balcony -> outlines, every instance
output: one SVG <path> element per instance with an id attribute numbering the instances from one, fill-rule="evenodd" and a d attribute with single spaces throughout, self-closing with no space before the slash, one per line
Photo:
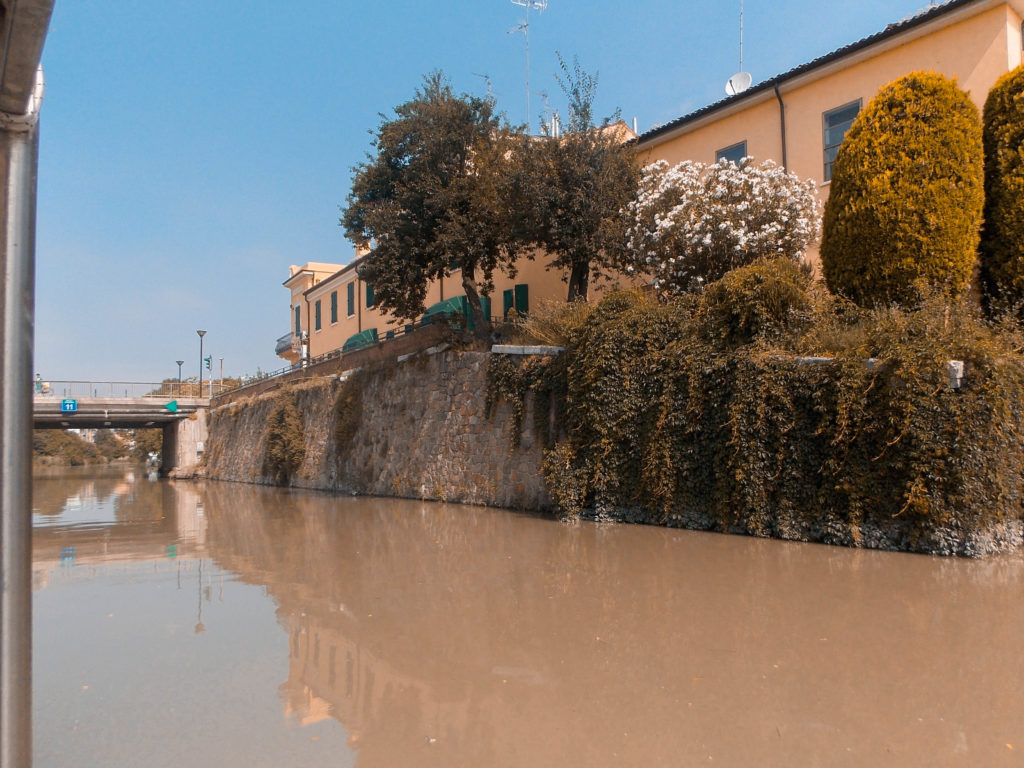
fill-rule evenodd
<path id="1" fill-rule="evenodd" d="M 291 333 L 284 335 L 277 339 L 275 350 L 275 354 L 278 356 L 282 356 L 286 353 L 290 353 L 293 349 L 293 337 Z"/>

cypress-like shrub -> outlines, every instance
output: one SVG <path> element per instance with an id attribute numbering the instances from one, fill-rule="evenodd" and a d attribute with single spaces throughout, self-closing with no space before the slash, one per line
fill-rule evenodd
<path id="1" fill-rule="evenodd" d="M 984 223 L 980 247 L 982 283 L 987 301 L 992 308 L 1019 307 L 1024 301 L 1024 65 L 1001 77 L 993 87 L 986 100 L 983 116 L 983 132 L 985 180 Z"/>
<path id="2" fill-rule="evenodd" d="M 864 306 L 891 303 L 913 304 L 919 299 L 921 280 L 955 296 L 968 285 L 976 258 L 983 203 L 983 163 L 981 127 L 977 108 L 955 82 L 934 73 L 914 72 L 884 87 L 859 115 L 848 132 L 834 165 L 830 196 L 825 207 L 821 256 L 824 276 L 830 289 Z"/>

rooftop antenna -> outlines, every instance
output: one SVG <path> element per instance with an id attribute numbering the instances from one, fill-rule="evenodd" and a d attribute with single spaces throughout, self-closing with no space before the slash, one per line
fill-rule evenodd
<path id="1" fill-rule="evenodd" d="M 740 0 L 739 31 L 739 71 L 727 80 L 725 88 L 727 95 L 734 96 L 747 90 L 752 83 L 752 76 L 743 69 L 743 42 L 744 20 L 744 0 Z"/>
<path id="2" fill-rule="evenodd" d="M 554 124 L 552 121 L 552 111 L 549 103 L 548 94 L 546 91 L 538 91 L 533 93 L 541 97 L 543 102 L 543 112 L 544 116 L 542 124 L 542 131 L 550 134 Z"/>
<path id="3" fill-rule="evenodd" d="M 493 98 L 492 80 L 489 75 L 485 73 L 484 74 L 478 73 L 472 73 L 473 75 L 484 79 L 486 86 L 486 94 L 489 100 Z"/>
<path id="4" fill-rule="evenodd" d="M 526 101 L 527 133 L 529 133 L 531 124 L 530 111 L 530 96 L 529 75 L 530 71 L 529 58 L 529 13 L 532 8 L 542 12 L 547 8 L 548 0 L 511 0 L 512 4 L 526 8 L 525 20 L 515 27 L 509 30 L 509 34 L 520 32 L 524 33 L 525 43 L 526 67 Z"/>

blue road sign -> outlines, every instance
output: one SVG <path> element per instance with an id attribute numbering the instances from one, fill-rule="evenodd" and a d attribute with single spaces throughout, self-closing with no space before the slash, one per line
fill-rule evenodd
<path id="1" fill-rule="evenodd" d="M 72 413 L 77 412 L 77 400 L 73 399 L 62 399 L 61 404 L 61 412 Z"/>

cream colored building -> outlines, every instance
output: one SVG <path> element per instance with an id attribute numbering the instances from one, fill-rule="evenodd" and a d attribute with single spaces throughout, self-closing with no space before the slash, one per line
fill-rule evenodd
<path id="1" fill-rule="evenodd" d="M 368 339 L 386 340 L 390 334 L 402 333 L 410 321 L 398 319 L 376 307 L 372 286 L 358 276 L 359 257 L 347 265 L 313 263 L 290 267 L 290 277 L 283 283 L 290 293 L 290 333 L 278 340 L 277 354 L 292 363 L 299 361 L 303 353 L 302 346 L 306 344 L 309 359 L 342 350 L 346 344 L 355 345 Z M 567 289 L 560 272 L 547 272 L 544 260 L 523 258 L 518 261 L 515 278 L 503 273 L 495 273 L 489 309 L 491 318 L 507 317 L 513 311 L 524 315 L 539 301 L 565 299 Z M 460 273 L 457 269 L 452 275 L 433 282 L 428 286 L 425 307 L 429 308 L 440 302 L 464 296 Z"/>
<path id="2" fill-rule="evenodd" d="M 707 163 L 750 156 L 756 161 L 771 159 L 801 177 L 816 180 L 822 202 L 828 197 L 832 164 L 846 131 L 865 104 L 886 84 L 915 70 L 930 70 L 956 79 L 980 109 L 996 79 L 1021 64 L 1024 0 L 950 0 L 890 25 L 884 30 L 759 83 L 747 90 L 639 135 L 636 144 L 643 162 L 693 160 Z M 302 334 L 307 334 L 311 358 L 338 350 L 355 334 L 373 329 L 380 339 L 404 325 L 376 310 L 368 286 L 355 274 L 358 260 L 346 266 L 311 263 L 294 267 L 284 284 L 291 292 L 291 334 L 278 341 L 279 354 L 294 363 L 300 357 Z M 526 312 L 538 299 L 564 299 L 567 290 L 561 273 L 545 271 L 543 260 L 521 260 L 517 278 L 496 275 L 490 315 L 501 317 L 510 305 Z M 429 286 L 426 305 L 464 294 L 457 274 Z M 816 247 L 807 255 L 814 263 L 817 259 Z"/>
<path id="3" fill-rule="evenodd" d="M 640 135 L 637 145 L 645 162 L 663 159 L 673 164 L 688 159 L 712 164 L 722 157 L 734 160 L 749 155 L 757 161 L 771 159 L 803 178 L 816 180 L 823 204 L 828 195 L 832 164 L 845 133 L 861 109 L 883 86 L 912 71 L 929 70 L 955 79 L 981 110 L 990 89 L 998 78 L 1021 64 L 1024 0 L 952 0 L 923 10 L 874 34 L 777 76 L 758 83 L 741 94 L 730 97 Z M 816 262 L 817 249 L 807 255 Z"/>

